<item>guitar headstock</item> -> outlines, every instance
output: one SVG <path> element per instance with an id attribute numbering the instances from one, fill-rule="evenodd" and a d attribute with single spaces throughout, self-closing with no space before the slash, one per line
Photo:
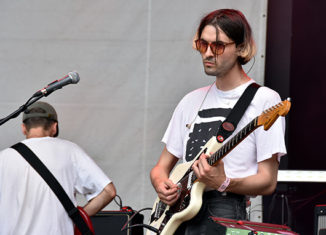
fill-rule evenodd
<path id="1" fill-rule="evenodd" d="M 264 111 L 258 118 L 257 125 L 259 126 L 264 125 L 264 130 L 268 130 L 273 124 L 279 116 L 286 116 L 290 109 L 291 105 L 290 98 L 288 98 L 288 99 L 281 102 Z"/>

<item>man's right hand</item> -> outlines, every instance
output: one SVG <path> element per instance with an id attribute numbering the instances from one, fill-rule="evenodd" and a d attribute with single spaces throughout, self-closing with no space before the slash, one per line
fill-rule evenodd
<path id="1" fill-rule="evenodd" d="M 169 179 L 166 180 L 159 183 L 156 189 L 158 196 L 159 197 L 161 201 L 170 206 L 172 205 L 178 200 L 179 196 L 178 190 L 178 186 L 175 184 Z"/>
<path id="2" fill-rule="evenodd" d="M 179 159 L 170 153 L 165 147 L 162 152 L 162 153 L 158 162 L 153 168 L 151 171 L 150 175 L 152 184 L 154 187 L 161 201 L 170 206 L 174 204 L 177 200 L 179 196 L 178 193 L 178 186 L 172 182 L 169 178 L 169 175 L 171 171 L 176 164 Z"/>

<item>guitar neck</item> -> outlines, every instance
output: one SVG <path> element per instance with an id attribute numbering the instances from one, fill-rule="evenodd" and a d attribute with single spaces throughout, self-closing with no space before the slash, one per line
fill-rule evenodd
<path id="1" fill-rule="evenodd" d="M 243 140 L 251 133 L 260 126 L 262 125 L 258 123 L 258 118 L 260 117 L 257 117 L 254 119 L 242 129 L 226 143 L 207 159 L 208 163 L 212 166 L 217 164 L 219 160 L 223 158 L 233 149 Z M 195 174 L 191 174 L 191 182 L 193 183 L 197 180 L 197 176 Z"/>
<path id="2" fill-rule="evenodd" d="M 217 151 L 208 158 L 208 164 L 212 166 L 217 164 L 217 162 L 223 158 L 233 149 L 243 140 L 251 133 L 257 128 L 260 126 L 257 121 L 259 117 L 257 117 L 254 119 L 242 129 L 226 143 Z"/>

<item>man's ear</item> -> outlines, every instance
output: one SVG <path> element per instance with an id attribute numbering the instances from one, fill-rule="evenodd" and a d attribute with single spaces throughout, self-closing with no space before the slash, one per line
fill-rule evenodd
<path id="1" fill-rule="evenodd" d="M 197 31 L 193 39 L 192 44 L 192 48 L 196 50 L 197 50 L 196 43 L 195 42 L 198 38 L 198 31 Z"/>
<path id="2" fill-rule="evenodd" d="M 24 123 L 22 123 L 21 126 L 22 131 L 23 135 L 27 136 L 28 132 L 26 127 Z"/>
<path id="3" fill-rule="evenodd" d="M 57 131 L 58 124 L 59 123 L 55 122 L 51 125 L 50 132 L 50 136 L 53 137 L 55 136 L 58 130 Z"/>
<path id="4" fill-rule="evenodd" d="M 237 55 L 243 57 L 244 55 L 244 50 L 245 52 L 244 48 L 244 44 L 243 43 L 238 45 L 237 46 L 236 50 L 237 48 Z"/>

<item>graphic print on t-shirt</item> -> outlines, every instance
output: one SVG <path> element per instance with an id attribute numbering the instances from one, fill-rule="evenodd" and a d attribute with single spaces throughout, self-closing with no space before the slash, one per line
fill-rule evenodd
<path id="1" fill-rule="evenodd" d="M 193 130 L 189 135 L 189 138 L 187 142 L 186 149 L 186 161 L 191 161 L 200 152 L 202 145 L 203 147 L 212 136 L 216 136 L 218 130 L 221 124 L 229 114 L 231 110 L 230 108 L 216 108 L 210 109 L 202 110 L 198 112 L 198 116 L 200 117 L 202 122 L 195 124 Z M 205 118 L 209 118 L 211 120 L 215 117 L 223 120 L 210 121 L 205 122 Z"/>

